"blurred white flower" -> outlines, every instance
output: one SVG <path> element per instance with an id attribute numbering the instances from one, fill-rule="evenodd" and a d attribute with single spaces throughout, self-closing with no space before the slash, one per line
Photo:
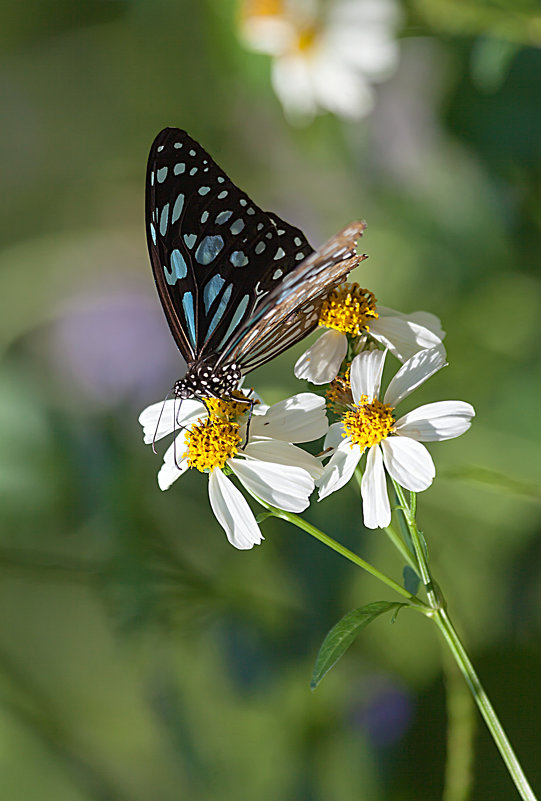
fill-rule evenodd
<path id="1" fill-rule="evenodd" d="M 371 339 L 383 345 L 403 363 L 420 350 L 438 348 L 445 354 L 442 342 L 445 335 L 438 317 L 426 312 L 417 312 L 407 315 L 386 307 L 378 306 L 372 292 L 362 288 L 356 283 L 346 283 L 333 290 L 324 302 L 320 314 L 319 325 L 328 329 L 296 362 L 294 370 L 296 377 L 318 385 L 329 383 L 335 379 L 346 356 L 348 347 L 348 335 L 360 338 L 358 345 L 362 348 Z"/>
<path id="2" fill-rule="evenodd" d="M 274 89 L 288 116 L 298 120 L 310 120 L 319 110 L 328 110 L 342 117 L 359 118 L 370 113 L 374 102 L 372 84 L 389 76 L 398 62 L 399 48 L 394 34 L 400 18 L 396 0 L 338 0 L 325 4 L 325 13 L 321 3 L 313 0 L 244 0 L 240 24 L 242 37 L 250 48 L 272 55 L 272 82 Z"/>
<path id="3" fill-rule="evenodd" d="M 345 485 L 352 476 L 365 450 L 367 455 L 361 486 L 364 523 L 369 528 L 384 527 L 390 525 L 391 515 L 385 471 L 399 484 L 410 491 L 417 492 L 428 489 L 435 475 L 435 468 L 431 456 L 421 442 L 445 440 L 459 436 L 469 428 L 475 412 L 470 404 L 460 401 L 442 401 L 421 406 L 396 420 L 394 416 L 394 408 L 414 390 L 445 365 L 445 357 L 439 349 L 419 351 L 403 365 L 391 380 L 383 397 L 383 402 L 379 400 L 381 380 L 386 353 L 379 350 L 363 352 L 354 358 L 350 372 L 353 403 L 340 422 L 331 425 L 324 446 L 335 449 L 322 477 L 317 480 L 321 499 Z"/>
<path id="4" fill-rule="evenodd" d="M 164 491 L 191 466 L 209 475 L 209 500 L 215 516 L 224 529 L 231 544 L 240 549 L 250 549 L 263 539 L 255 518 L 245 498 L 226 475 L 232 472 L 251 494 L 285 511 L 300 512 L 307 508 L 314 485 L 314 479 L 321 476 L 323 469 L 319 460 L 291 443 L 314 440 L 324 435 L 328 428 L 324 399 L 311 393 L 302 393 L 268 407 L 257 405 L 253 407 L 246 443 L 249 404 L 244 400 L 205 399 L 206 406 L 199 401 L 174 399 L 151 405 L 140 414 L 139 421 L 143 427 L 145 443 L 149 444 L 174 433 L 174 440 L 165 453 L 163 464 L 158 474 L 158 486 Z"/>

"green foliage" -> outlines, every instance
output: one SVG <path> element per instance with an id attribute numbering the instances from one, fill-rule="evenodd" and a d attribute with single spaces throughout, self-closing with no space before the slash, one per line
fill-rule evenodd
<path id="1" fill-rule="evenodd" d="M 373 602 L 362 607 L 349 612 L 329 631 L 320 648 L 315 663 L 310 688 L 315 689 L 327 673 L 340 659 L 349 648 L 362 630 L 383 613 L 395 610 L 394 620 L 399 609 L 409 604 L 397 602 L 380 601 L 382 602 Z"/>
<path id="2" fill-rule="evenodd" d="M 371 603 L 378 584 L 281 520 L 265 519 L 263 545 L 245 554 L 231 549 L 208 507 L 207 476 L 188 473 L 164 494 L 155 483 L 165 442 L 143 447 L 137 416 L 140 409 L 164 396 L 182 368 L 155 295 L 145 244 L 143 184 L 148 147 L 160 127 L 177 124 L 193 132 L 255 201 L 303 228 L 315 246 L 357 216 L 369 222 L 361 247 L 370 256 L 353 277 L 374 291 L 380 303 L 408 312 L 423 308 L 439 315 L 447 332 L 449 366 L 417 392 L 414 404 L 449 398 L 469 400 L 478 412 L 470 432 L 458 440 L 429 446 L 438 470 L 434 487 L 418 496 L 418 518 L 447 597 L 534 786 L 541 782 L 539 704 L 531 685 L 540 668 L 541 605 L 539 361 L 541 284 L 541 59 L 537 2 L 414 0 L 407 5 L 399 70 L 379 87 L 375 113 L 356 123 L 324 115 L 302 130 L 287 125 L 271 87 L 269 59 L 241 48 L 233 0 L 88 0 L 7 0 L 2 9 L 4 119 L 0 133 L 0 295 L 3 303 L 0 319 L 0 687 L 3 796 L 11 801 L 93 801 L 97 799 L 229 801 L 244 795 L 254 801 L 274 799 L 433 801 L 441 798 L 444 715 L 439 641 L 420 615 L 402 615 L 399 626 L 364 627 L 361 648 L 313 694 L 305 688 L 318 644 L 343 611 Z M 349 487 L 306 511 L 307 518 L 399 581 L 402 565 L 379 532 L 364 532 L 357 491 Z M 304 344 L 253 374 L 254 385 L 268 403 L 305 389 L 291 373 Z M 475 797 L 506 801 L 513 796 L 492 744 L 480 730 Z M 401 689 L 413 717 L 399 732 L 377 690 L 382 679 Z M 129 366 L 137 380 L 118 385 Z"/>

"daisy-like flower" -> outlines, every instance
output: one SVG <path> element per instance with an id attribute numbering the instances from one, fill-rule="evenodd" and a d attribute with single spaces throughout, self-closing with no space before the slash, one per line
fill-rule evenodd
<path id="1" fill-rule="evenodd" d="M 399 14 L 395 0 L 338 0 L 326 5 L 327 15 L 322 13 L 323 4 L 314 0 L 244 0 L 240 22 L 242 36 L 250 48 L 272 55 L 272 81 L 273 87 L 287 115 L 294 119 L 309 120 L 320 110 L 328 110 L 342 117 L 359 118 L 371 112 L 374 101 L 372 84 L 388 77 L 397 64 L 399 51 L 395 35 Z"/>
<path id="2" fill-rule="evenodd" d="M 144 442 L 149 444 L 174 433 L 174 440 L 165 453 L 163 464 L 158 474 L 158 486 L 164 491 L 191 467 L 208 474 L 209 500 L 214 513 L 232 545 L 240 549 L 248 549 L 261 542 L 263 538 L 254 516 L 245 498 L 227 476 L 233 473 L 251 494 L 285 511 L 301 512 L 309 505 L 309 497 L 314 488 L 314 479 L 322 475 L 323 469 L 318 459 L 291 443 L 319 439 L 328 429 L 324 399 L 310 393 L 302 393 L 268 407 L 257 404 L 253 408 L 247 441 L 248 405 L 244 396 L 239 393 L 239 400 L 205 399 L 206 406 L 197 400 L 185 400 L 181 403 L 174 399 L 154 404 L 146 408 L 139 417 L 144 433 Z"/>
<path id="3" fill-rule="evenodd" d="M 422 350 L 405 363 L 390 381 L 382 400 L 379 399 L 381 380 L 386 352 L 377 350 L 363 352 L 354 358 L 350 371 L 351 390 L 353 402 L 341 421 L 330 426 L 324 445 L 335 450 L 318 482 L 320 500 L 345 485 L 352 476 L 364 452 L 367 451 L 366 462 L 361 484 L 364 522 L 368 529 L 389 526 L 391 519 L 391 510 L 388 496 L 385 470 L 399 484 L 410 491 L 417 492 L 428 489 L 435 475 L 435 467 L 429 452 L 421 442 L 446 440 L 457 437 L 467 430 L 475 413 L 472 405 L 461 401 L 442 401 L 421 406 L 399 418 L 395 419 L 395 407 L 414 390 L 445 365 L 445 357 L 439 349 Z"/>
<path id="4" fill-rule="evenodd" d="M 319 326 L 329 329 L 297 360 L 294 370 L 296 377 L 319 385 L 329 383 L 335 379 L 346 356 L 348 348 L 348 337 L 358 337 L 357 350 L 363 349 L 370 339 L 381 344 L 403 363 L 420 350 L 436 348 L 445 353 L 442 341 L 445 335 L 438 317 L 426 312 L 417 312 L 407 315 L 386 307 L 379 306 L 373 293 L 355 283 L 346 283 L 334 289 L 325 300 L 320 313 Z"/>

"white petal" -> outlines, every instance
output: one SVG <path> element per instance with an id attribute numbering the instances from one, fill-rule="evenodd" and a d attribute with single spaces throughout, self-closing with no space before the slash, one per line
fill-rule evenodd
<path id="1" fill-rule="evenodd" d="M 244 485 L 259 498 L 285 511 L 300 512 L 307 508 L 309 504 L 309 497 L 314 488 L 314 480 L 307 471 L 299 467 L 274 463 L 234 458 L 229 460 L 228 464 Z"/>
<path id="2" fill-rule="evenodd" d="M 301 393 L 271 406 L 264 415 L 258 415 L 252 419 L 249 433 L 253 436 L 262 436 L 289 442 L 307 442 L 321 437 L 327 432 L 328 422 L 325 412 L 325 399 L 312 393 Z"/>
<path id="3" fill-rule="evenodd" d="M 286 52 L 294 45 L 296 32 L 292 23 L 284 17 L 253 13 L 255 14 L 245 13 L 241 22 L 241 33 L 249 47 L 254 50 L 276 56 Z"/>
<path id="4" fill-rule="evenodd" d="M 379 393 L 386 352 L 377 350 L 363 352 L 356 356 L 351 364 L 350 377 L 352 392 L 355 403 L 358 403 L 361 395 L 366 395 L 370 403 Z"/>
<path id="5" fill-rule="evenodd" d="M 444 401 L 423 405 L 401 417 L 396 424 L 395 429 L 398 434 L 420 441 L 439 441 L 456 437 L 467 431 L 475 414 L 474 408 L 468 403 L 460 401 Z"/>
<path id="6" fill-rule="evenodd" d="M 445 339 L 446 333 L 442 328 L 440 319 L 435 315 L 431 313 L 423 311 L 419 311 L 408 314 L 407 316 L 410 321 L 418 324 L 428 329 L 441 340 Z"/>
<path id="7" fill-rule="evenodd" d="M 177 436 L 173 442 L 165 452 L 163 464 L 158 474 L 158 484 L 161 490 L 165 490 L 169 488 L 175 480 L 183 474 L 188 468 L 188 459 L 182 457 L 186 450 L 185 439 L 185 435 L 181 433 Z"/>
<path id="8" fill-rule="evenodd" d="M 384 402 L 394 407 L 442 367 L 446 365 L 445 354 L 439 348 L 420 351 L 408 360 L 399 370 L 391 380 L 385 393 Z"/>
<path id="9" fill-rule="evenodd" d="M 314 344 L 296 362 L 294 370 L 295 376 L 300 379 L 305 379 L 316 385 L 330 383 L 337 375 L 347 352 L 347 337 L 342 333 L 332 328 L 324 332 Z"/>
<path id="10" fill-rule="evenodd" d="M 381 442 L 385 465 L 390 475 L 402 486 L 412 491 L 417 492 L 427 489 L 432 482 L 435 475 L 435 467 L 431 456 L 425 446 L 413 439 L 401 436 L 391 436 Z"/>
<path id="11" fill-rule="evenodd" d="M 370 334 L 378 341 L 388 348 L 395 357 L 404 363 L 420 350 L 443 346 L 440 338 L 426 328 L 403 317 L 397 317 L 387 316 L 373 321 L 370 325 Z"/>
<path id="12" fill-rule="evenodd" d="M 351 446 L 350 439 L 342 441 L 325 467 L 322 477 L 316 481 L 319 491 L 319 500 L 321 500 L 342 487 L 350 480 L 360 459 L 362 454 L 358 445 Z"/>
<path id="13" fill-rule="evenodd" d="M 361 484 L 361 492 L 363 503 L 363 515 L 364 525 L 368 528 L 383 528 L 389 525 L 391 521 L 391 512 L 381 449 L 377 445 L 370 448 L 367 455 L 366 465 Z"/>
<path id="14" fill-rule="evenodd" d="M 299 467 L 307 471 L 314 479 L 319 477 L 323 472 L 323 467 L 320 462 L 315 456 L 292 444 L 284 441 L 262 439 L 264 440 L 251 440 L 249 444 L 242 450 L 242 454 L 248 458 L 252 458 L 258 460 Z"/>
<path id="15" fill-rule="evenodd" d="M 326 48 L 322 48 L 316 57 L 312 57 L 310 66 L 312 83 L 314 95 L 320 107 L 327 109 L 340 116 L 348 118 L 356 118 L 368 115 L 374 106 L 374 93 L 371 87 L 362 74 L 353 69 L 348 65 L 336 59 Z"/>
<path id="16" fill-rule="evenodd" d="M 308 119 L 317 112 L 317 106 L 313 94 L 313 89 L 311 77 L 306 60 L 294 54 L 290 55 L 279 56 L 273 59 L 271 67 L 271 81 L 275 92 L 283 106 L 285 112 L 295 119 L 303 118 Z"/>
<path id="17" fill-rule="evenodd" d="M 440 319 L 435 315 L 431 313 L 423 311 L 418 311 L 407 314 L 405 314 L 391 308 L 382 306 L 378 303 L 377 308 L 378 314 L 380 319 L 384 317 L 397 317 L 411 321 L 426 328 L 434 334 L 441 340 L 445 339 L 446 332 L 442 329 Z"/>
<path id="18" fill-rule="evenodd" d="M 209 498 L 212 510 L 218 521 L 225 531 L 229 542 L 238 549 L 250 549 L 261 542 L 263 538 L 252 511 L 243 495 L 223 473 L 220 469 L 214 469 L 209 477 Z"/>
<path id="19" fill-rule="evenodd" d="M 344 440 L 345 432 L 341 422 L 337 422 L 330 425 L 327 434 L 325 438 L 323 447 L 324 449 L 331 448 L 337 448 L 340 443 Z"/>
<path id="20" fill-rule="evenodd" d="M 190 399 L 181 401 L 180 399 L 172 399 L 153 404 L 142 411 L 139 417 L 139 423 L 143 426 L 144 442 L 148 445 L 176 431 L 181 427 L 187 427 L 197 421 L 198 417 L 207 417 L 206 409 L 201 402 Z"/>

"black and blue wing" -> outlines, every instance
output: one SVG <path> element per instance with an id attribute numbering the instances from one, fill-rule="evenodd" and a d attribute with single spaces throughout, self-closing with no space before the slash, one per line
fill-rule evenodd
<path id="1" fill-rule="evenodd" d="M 158 134 L 151 148 L 147 171 L 146 206 L 146 223 L 149 252 L 158 292 L 175 341 L 187 362 L 199 361 L 209 355 L 229 351 L 231 341 L 239 341 L 236 332 L 250 326 L 250 322 L 269 294 L 313 252 L 303 233 L 274 214 L 263 211 L 227 177 L 206 151 L 182 129 L 166 128 Z"/>
<path id="2" fill-rule="evenodd" d="M 317 327 L 322 304 L 330 291 L 347 278 L 348 273 L 368 257 L 356 253 L 357 242 L 366 227 L 364 222 L 352 222 L 329 240 L 319 249 L 301 262 L 268 293 L 254 311 L 250 320 L 235 332 L 220 355 L 218 363 L 233 362 L 239 365 L 243 374 L 247 373 L 270 360 L 299 341 Z"/>

